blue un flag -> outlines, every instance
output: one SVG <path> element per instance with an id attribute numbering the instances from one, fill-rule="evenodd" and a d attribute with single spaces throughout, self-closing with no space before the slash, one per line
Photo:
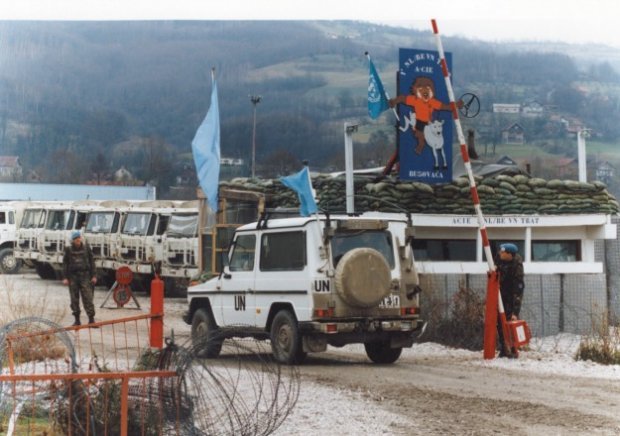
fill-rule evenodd
<path id="1" fill-rule="evenodd" d="M 300 215 L 306 217 L 318 211 L 318 209 L 313 195 L 312 190 L 308 167 L 304 167 L 300 172 L 292 175 L 280 178 L 280 181 L 287 187 L 295 191 L 298 195 L 300 203 Z"/>
<path id="2" fill-rule="evenodd" d="M 383 85 L 372 61 L 373 60 L 369 60 L 369 74 L 368 97 L 368 110 L 369 116 L 373 119 L 378 118 L 383 111 L 389 109 L 389 105 L 386 96 Z"/>
<path id="3" fill-rule="evenodd" d="M 207 198 L 208 204 L 212 211 L 217 212 L 218 208 L 218 196 L 220 165 L 220 123 L 217 86 L 213 77 L 213 88 L 211 96 L 211 104 L 204 120 L 198 129 L 192 142 L 192 150 L 198 178 L 199 184 Z"/>

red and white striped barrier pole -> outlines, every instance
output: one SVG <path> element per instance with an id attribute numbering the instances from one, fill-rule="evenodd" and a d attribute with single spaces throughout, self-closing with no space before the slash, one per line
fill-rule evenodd
<path id="1" fill-rule="evenodd" d="M 435 36 L 442 70 L 448 93 L 452 113 L 460 146 L 461 153 L 469 181 L 470 190 L 476 214 L 484 251 L 489 268 L 488 277 L 484 338 L 484 359 L 491 359 L 495 357 L 495 351 L 497 307 L 499 311 L 503 334 L 506 345 L 511 343 L 508 327 L 503 305 L 499 291 L 499 279 L 493 259 L 486 227 L 474 178 L 468 151 L 460 120 L 443 47 L 435 18 L 431 20 L 433 32 Z"/>

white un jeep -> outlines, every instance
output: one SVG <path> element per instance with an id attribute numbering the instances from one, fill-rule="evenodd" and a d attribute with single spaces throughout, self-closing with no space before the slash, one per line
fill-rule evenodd
<path id="1" fill-rule="evenodd" d="M 280 363 L 300 363 L 308 353 L 325 351 L 328 344 L 339 347 L 352 343 L 363 343 L 369 358 L 375 363 L 394 363 L 399 357 L 403 347 L 412 347 L 415 333 L 423 327 L 419 315 L 419 284 L 410 243 L 414 231 L 407 220 L 393 214 L 367 214 L 361 217 L 341 216 L 311 218 L 289 218 L 265 220 L 239 227 L 236 231 L 222 273 L 217 277 L 188 289 L 189 310 L 183 318 L 191 327 L 193 341 L 204 357 L 218 357 L 225 338 L 240 337 L 270 338 L 274 356 Z"/>

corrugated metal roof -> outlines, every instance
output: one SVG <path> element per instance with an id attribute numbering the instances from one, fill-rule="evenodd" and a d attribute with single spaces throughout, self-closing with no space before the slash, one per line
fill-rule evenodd
<path id="1" fill-rule="evenodd" d="M 68 200 L 72 201 L 81 200 L 156 200 L 156 188 L 152 186 L 116 186 L 94 185 L 60 184 L 28 183 L 0 183 L 0 200 L 4 201 L 15 200 Z"/>

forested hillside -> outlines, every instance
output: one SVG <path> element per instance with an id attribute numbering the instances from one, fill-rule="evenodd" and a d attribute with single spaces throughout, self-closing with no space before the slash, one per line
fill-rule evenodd
<path id="1" fill-rule="evenodd" d="M 248 158 L 251 149 L 252 127 L 252 105 L 248 97 L 251 93 L 263 96 L 257 108 L 257 160 L 268 176 L 295 169 L 300 159 L 309 159 L 317 169 L 333 166 L 341 159 L 343 121 L 354 119 L 365 125 L 359 140 L 390 147 L 393 121 L 387 117 L 372 123 L 366 113 L 368 65 L 363 52 L 370 51 L 390 94 L 394 92 L 398 47 L 435 49 L 431 33 L 356 22 L 195 22 L 0 22 L 0 155 L 17 154 L 27 169 L 35 169 L 44 181 L 82 182 L 125 165 L 139 180 L 155 182 L 163 193 L 183 170 L 181 164 L 191 158 L 190 142 L 207 109 L 211 90 L 210 69 L 215 66 L 219 89 L 223 156 Z M 453 55 L 456 93 L 475 91 L 482 100 L 482 140 L 498 142 L 499 126 L 488 117 L 493 103 L 522 103 L 533 100 L 552 107 L 558 112 L 579 118 L 603 140 L 614 141 L 620 137 L 619 75 L 604 58 L 575 60 L 569 54 L 545 51 L 545 46 L 527 48 L 488 44 L 456 38 L 445 38 L 444 45 Z M 533 139 L 544 139 L 548 131 L 534 123 L 530 131 Z"/>

